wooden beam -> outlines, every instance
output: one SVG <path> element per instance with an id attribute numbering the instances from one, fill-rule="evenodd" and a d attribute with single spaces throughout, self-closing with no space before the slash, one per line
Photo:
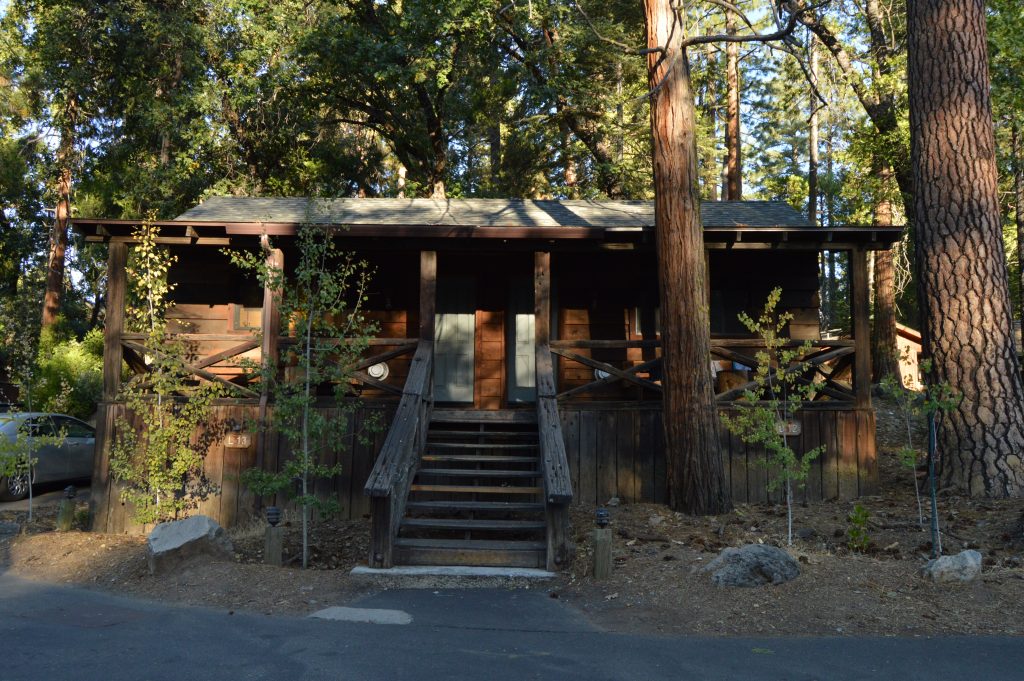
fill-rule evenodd
<path id="1" fill-rule="evenodd" d="M 856 404 L 858 408 L 870 408 L 871 374 L 870 347 L 869 297 L 867 254 L 863 248 L 850 251 L 851 286 L 852 298 L 852 323 L 856 352 L 854 360 L 854 388 L 856 396 Z"/>
<path id="2" fill-rule="evenodd" d="M 104 325 L 103 394 L 103 401 L 113 401 L 119 392 L 122 378 L 122 352 L 121 341 L 124 325 L 126 286 L 127 245 L 123 243 L 110 243 L 108 254 L 106 309 Z"/>
<path id="3" fill-rule="evenodd" d="M 435 330 L 436 283 L 437 275 L 437 251 L 421 251 L 420 258 L 420 293 L 419 324 L 419 340 L 433 342 Z"/>
<path id="4" fill-rule="evenodd" d="M 550 266 L 551 256 L 550 252 L 535 252 L 534 292 L 535 296 L 535 342 L 537 347 L 548 345 L 550 338 L 551 299 L 551 275 Z"/>
<path id="5" fill-rule="evenodd" d="M 261 356 L 261 361 L 265 363 L 269 361 L 276 367 L 278 362 L 278 348 L 281 322 L 280 315 L 280 307 L 281 289 L 273 287 L 274 281 L 267 281 L 264 287 L 261 326 L 262 335 Z M 266 257 L 265 264 L 269 272 L 280 272 L 283 277 L 284 263 L 283 250 L 271 248 L 268 236 L 264 235 L 260 239 Z"/>

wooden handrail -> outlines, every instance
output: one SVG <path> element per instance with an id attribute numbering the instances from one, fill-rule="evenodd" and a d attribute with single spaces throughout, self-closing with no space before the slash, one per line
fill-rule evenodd
<path id="1" fill-rule="evenodd" d="M 404 514 L 409 488 L 419 465 L 424 448 L 432 410 L 432 377 L 433 345 L 432 341 L 420 340 L 414 356 L 399 404 L 385 440 L 364 488 L 364 494 L 370 497 L 371 515 L 371 541 L 369 561 L 372 567 L 390 567 L 393 563 L 393 547 L 399 524 Z"/>
<path id="2" fill-rule="evenodd" d="M 570 530 L 569 507 L 573 499 L 571 476 L 560 423 L 556 393 L 556 387 L 551 350 L 548 345 L 540 344 L 536 346 L 536 378 L 537 396 L 536 403 L 539 447 L 545 503 L 545 512 L 547 532 L 547 566 L 549 570 L 557 570 L 570 565 L 574 551 Z"/>

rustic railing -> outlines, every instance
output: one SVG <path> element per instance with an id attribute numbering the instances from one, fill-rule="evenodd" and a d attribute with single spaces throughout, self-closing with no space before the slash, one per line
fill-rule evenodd
<path id="1" fill-rule="evenodd" d="M 552 571 L 565 568 L 572 560 L 573 546 L 570 534 L 569 507 L 573 498 L 571 476 L 559 416 L 551 348 L 539 344 L 536 353 L 537 418 L 547 532 L 547 568 Z"/>
<path id="2" fill-rule="evenodd" d="M 661 342 L 657 340 L 551 340 L 549 352 L 566 360 L 603 373 L 603 377 L 556 392 L 556 399 L 563 400 L 619 383 L 638 386 L 658 397 L 662 394 L 661 375 L 662 369 Z M 813 401 L 828 401 L 834 406 L 836 402 L 849 403 L 854 401 L 855 397 L 852 381 L 842 380 L 854 366 L 855 342 L 851 340 L 833 340 L 807 341 L 791 340 L 785 342 L 784 347 L 792 349 L 808 345 L 809 351 L 799 358 L 799 366 L 786 371 L 798 371 L 797 383 L 804 385 L 816 384 Z M 727 360 L 746 367 L 752 375 L 761 366 L 756 353 L 764 347 L 764 341 L 753 338 L 711 338 L 710 359 Z M 731 403 L 755 386 L 754 380 L 747 380 L 716 394 L 717 403 Z M 616 364 L 580 353 L 596 351 L 622 351 L 624 359 Z M 625 357 L 628 349 L 643 349 L 646 357 L 630 367 Z"/>
<path id="3" fill-rule="evenodd" d="M 400 522 L 404 514 L 409 488 L 418 468 L 425 446 L 432 409 L 432 369 L 433 343 L 422 339 L 418 344 L 399 404 L 385 440 L 364 488 L 364 494 L 370 498 L 371 536 L 369 563 L 372 567 L 384 568 L 393 566 L 393 549 Z"/>

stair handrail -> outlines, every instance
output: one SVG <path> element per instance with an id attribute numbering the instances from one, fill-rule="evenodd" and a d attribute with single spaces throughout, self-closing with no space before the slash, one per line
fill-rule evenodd
<path id="1" fill-rule="evenodd" d="M 370 497 L 371 525 L 371 540 L 369 562 L 372 567 L 390 568 L 393 563 L 393 549 L 400 522 L 403 516 L 410 486 L 419 466 L 426 442 L 433 406 L 432 383 L 433 357 L 433 341 L 419 340 L 398 407 L 390 426 L 386 438 L 364 487 L 364 494 Z"/>
<path id="2" fill-rule="evenodd" d="M 547 523 L 547 566 L 550 571 L 567 567 L 572 558 L 574 549 L 569 528 L 569 506 L 573 499 L 571 476 L 560 421 L 557 402 L 557 392 L 551 350 L 547 344 L 538 344 L 536 348 L 536 399 L 538 438 Z"/>

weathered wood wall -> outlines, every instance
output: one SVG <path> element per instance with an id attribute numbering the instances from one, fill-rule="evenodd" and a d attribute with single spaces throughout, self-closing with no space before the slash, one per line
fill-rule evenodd
<path id="1" fill-rule="evenodd" d="M 369 501 L 363 494 L 363 487 L 386 435 L 385 428 L 395 408 L 391 403 L 365 403 L 360 409 L 348 414 L 336 409 L 326 409 L 328 417 L 346 418 L 349 436 L 335 446 L 323 445 L 321 461 L 328 465 L 341 464 L 341 474 L 332 479 L 315 481 L 314 491 L 319 497 L 336 499 L 341 506 L 340 517 L 347 519 L 362 517 L 369 512 Z M 227 528 L 252 516 L 257 500 L 239 481 L 240 472 L 256 466 L 256 443 L 257 433 L 253 433 L 252 447 L 241 449 L 224 447 L 222 437 L 216 437 L 206 456 L 204 473 L 219 492 L 200 504 L 196 512 L 210 516 Z M 106 414 L 101 420 L 97 435 L 97 455 L 102 457 L 92 484 L 93 530 L 114 533 L 141 533 L 148 529 L 132 521 L 132 510 L 120 500 L 120 486 L 111 480 L 109 474 L 110 444 L 115 440 L 118 419 L 127 416 L 124 404 L 115 403 L 105 406 Z M 249 403 L 218 404 L 212 408 L 209 430 L 216 430 L 227 423 L 243 424 L 257 416 L 258 405 Z M 268 436 L 264 465 L 267 470 L 278 471 L 290 455 L 287 443 L 274 432 Z M 264 499 L 266 505 L 274 504 L 288 508 L 287 498 Z M 375 431 L 367 430 L 374 418 L 382 426 Z M 362 433 L 366 441 L 361 443 L 358 433 Z"/>
<path id="2" fill-rule="evenodd" d="M 616 496 L 624 502 L 665 502 L 666 471 L 662 435 L 660 403 L 573 402 L 560 405 L 560 416 L 576 502 L 594 507 Z M 826 450 L 813 464 L 806 488 L 795 493 L 798 500 L 849 499 L 877 492 L 878 474 L 875 447 L 875 416 L 872 410 L 813 408 L 798 413 L 803 431 L 798 443 L 798 453 L 825 444 Z M 365 444 L 352 435 L 338 447 L 324 447 L 326 464 L 342 463 L 342 473 L 334 479 L 316 481 L 315 494 L 339 501 L 342 519 L 361 518 L 369 512 L 369 501 L 362 491 L 387 432 L 383 429 L 368 434 Z M 237 482 L 239 473 L 256 464 L 256 446 L 245 449 L 226 448 L 218 438 L 206 456 L 206 474 L 221 491 L 203 503 L 198 510 L 228 527 L 251 516 L 257 500 Z M 735 503 L 757 503 L 782 501 L 782 490 L 769 490 L 769 476 L 763 448 L 747 445 L 723 429 L 722 437 L 727 478 Z M 118 485 L 109 483 L 108 466 L 99 466 L 100 474 L 93 480 L 94 530 L 116 533 L 138 533 L 147 529 L 132 522 L 130 509 L 120 502 Z M 349 432 L 357 432 L 375 417 L 385 427 L 393 414 L 394 403 L 368 403 L 349 417 Z M 214 425 L 228 421 L 243 423 L 259 409 L 253 404 L 216 405 L 210 422 Z M 125 410 L 122 404 L 111 404 L 98 434 L 98 452 L 109 457 L 110 430 Z M 286 443 L 272 435 L 266 445 L 265 468 L 277 471 L 290 454 Z M 274 499 L 276 505 L 287 507 L 286 499 Z M 343 417 L 332 409 L 331 415 Z"/>
<path id="3" fill-rule="evenodd" d="M 661 404 L 657 402 L 622 404 L 592 402 L 560 404 L 561 421 L 577 504 L 600 505 L 617 496 L 624 502 L 649 501 L 659 503 L 666 502 L 666 475 L 661 418 Z M 798 454 L 823 444 L 827 449 L 813 463 L 806 487 L 794 493 L 800 500 L 849 499 L 877 492 L 878 472 L 875 447 L 875 416 L 872 410 L 813 408 L 797 413 L 803 429 L 796 448 Z M 764 448 L 746 444 L 722 428 L 723 455 L 727 479 L 735 503 L 757 503 L 783 500 L 783 490 L 769 490 L 769 473 Z"/>

